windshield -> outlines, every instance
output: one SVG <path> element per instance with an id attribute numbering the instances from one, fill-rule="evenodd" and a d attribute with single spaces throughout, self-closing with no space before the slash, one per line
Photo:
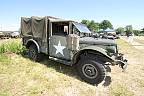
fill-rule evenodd
<path id="1" fill-rule="evenodd" d="M 91 32 L 85 25 L 78 23 L 73 22 L 74 26 L 78 29 L 79 32 L 84 33 L 91 33 Z"/>

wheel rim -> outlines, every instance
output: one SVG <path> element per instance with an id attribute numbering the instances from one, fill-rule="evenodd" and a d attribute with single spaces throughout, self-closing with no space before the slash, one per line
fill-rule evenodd
<path id="1" fill-rule="evenodd" d="M 34 49 L 31 49 L 29 52 L 31 58 L 34 59 L 36 58 L 36 53 Z"/>
<path id="2" fill-rule="evenodd" d="M 84 66 L 83 64 L 82 70 L 83 74 L 88 78 L 93 79 L 97 77 L 98 73 L 98 71 L 96 67 L 91 64 L 85 64 Z"/>

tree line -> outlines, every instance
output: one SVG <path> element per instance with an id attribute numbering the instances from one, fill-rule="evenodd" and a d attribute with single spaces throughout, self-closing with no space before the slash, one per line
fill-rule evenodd
<path id="1" fill-rule="evenodd" d="M 90 31 L 94 32 L 98 32 L 100 29 L 105 30 L 109 28 L 110 29 L 114 29 L 116 33 L 117 34 L 124 35 L 128 35 L 133 33 L 137 36 L 140 35 L 144 36 L 144 28 L 143 28 L 140 30 L 134 30 L 132 26 L 133 25 L 127 25 L 127 26 L 123 28 L 124 27 L 119 27 L 116 29 L 113 28 L 113 26 L 109 20 L 104 20 L 101 22 L 100 23 L 96 22 L 93 20 L 89 21 L 91 20 L 82 20 L 81 23 L 86 25 L 90 30 Z"/>
<path id="2" fill-rule="evenodd" d="M 97 32 L 101 29 L 106 30 L 108 28 L 113 29 L 113 26 L 110 21 L 106 20 L 104 20 L 100 23 L 93 21 L 95 20 L 88 21 L 90 20 L 82 20 L 81 23 L 86 25 L 90 30 L 90 31 L 95 32 Z"/>
<path id="3" fill-rule="evenodd" d="M 140 30 L 134 30 L 132 26 L 133 25 L 127 25 L 125 28 L 121 27 L 120 27 L 116 29 L 115 30 L 117 34 L 126 35 L 132 34 L 132 33 L 137 36 L 144 36 L 144 28 L 143 28 Z"/>

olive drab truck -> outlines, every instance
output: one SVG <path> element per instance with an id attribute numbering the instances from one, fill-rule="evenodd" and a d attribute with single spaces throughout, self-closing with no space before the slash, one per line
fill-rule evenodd
<path id="1" fill-rule="evenodd" d="M 52 16 L 38 17 L 34 16 L 29 18 L 27 17 L 22 17 L 21 20 L 21 32 L 22 42 L 24 46 L 28 49 L 29 56 L 32 60 L 36 61 L 40 61 L 42 57 L 41 56 L 42 53 L 48 55 L 49 59 L 53 60 L 60 63 L 72 66 L 76 66 L 77 71 L 80 77 L 85 81 L 92 84 L 98 84 L 104 80 L 106 76 L 106 67 L 110 65 L 118 65 L 123 69 L 125 69 L 127 65 L 127 60 L 123 58 L 123 54 L 119 53 L 118 52 L 117 45 L 114 40 L 104 39 L 95 38 L 91 35 L 91 31 L 84 25 L 74 21 L 61 19 L 60 18 L 50 17 Z"/>

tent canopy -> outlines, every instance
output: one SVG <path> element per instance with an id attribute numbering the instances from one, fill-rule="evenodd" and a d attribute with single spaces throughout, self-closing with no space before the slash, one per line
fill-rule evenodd
<path id="1" fill-rule="evenodd" d="M 101 29 L 100 28 L 99 32 L 114 32 L 114 30 L 109 28 L 105 29 L 107 30 Z"/>

